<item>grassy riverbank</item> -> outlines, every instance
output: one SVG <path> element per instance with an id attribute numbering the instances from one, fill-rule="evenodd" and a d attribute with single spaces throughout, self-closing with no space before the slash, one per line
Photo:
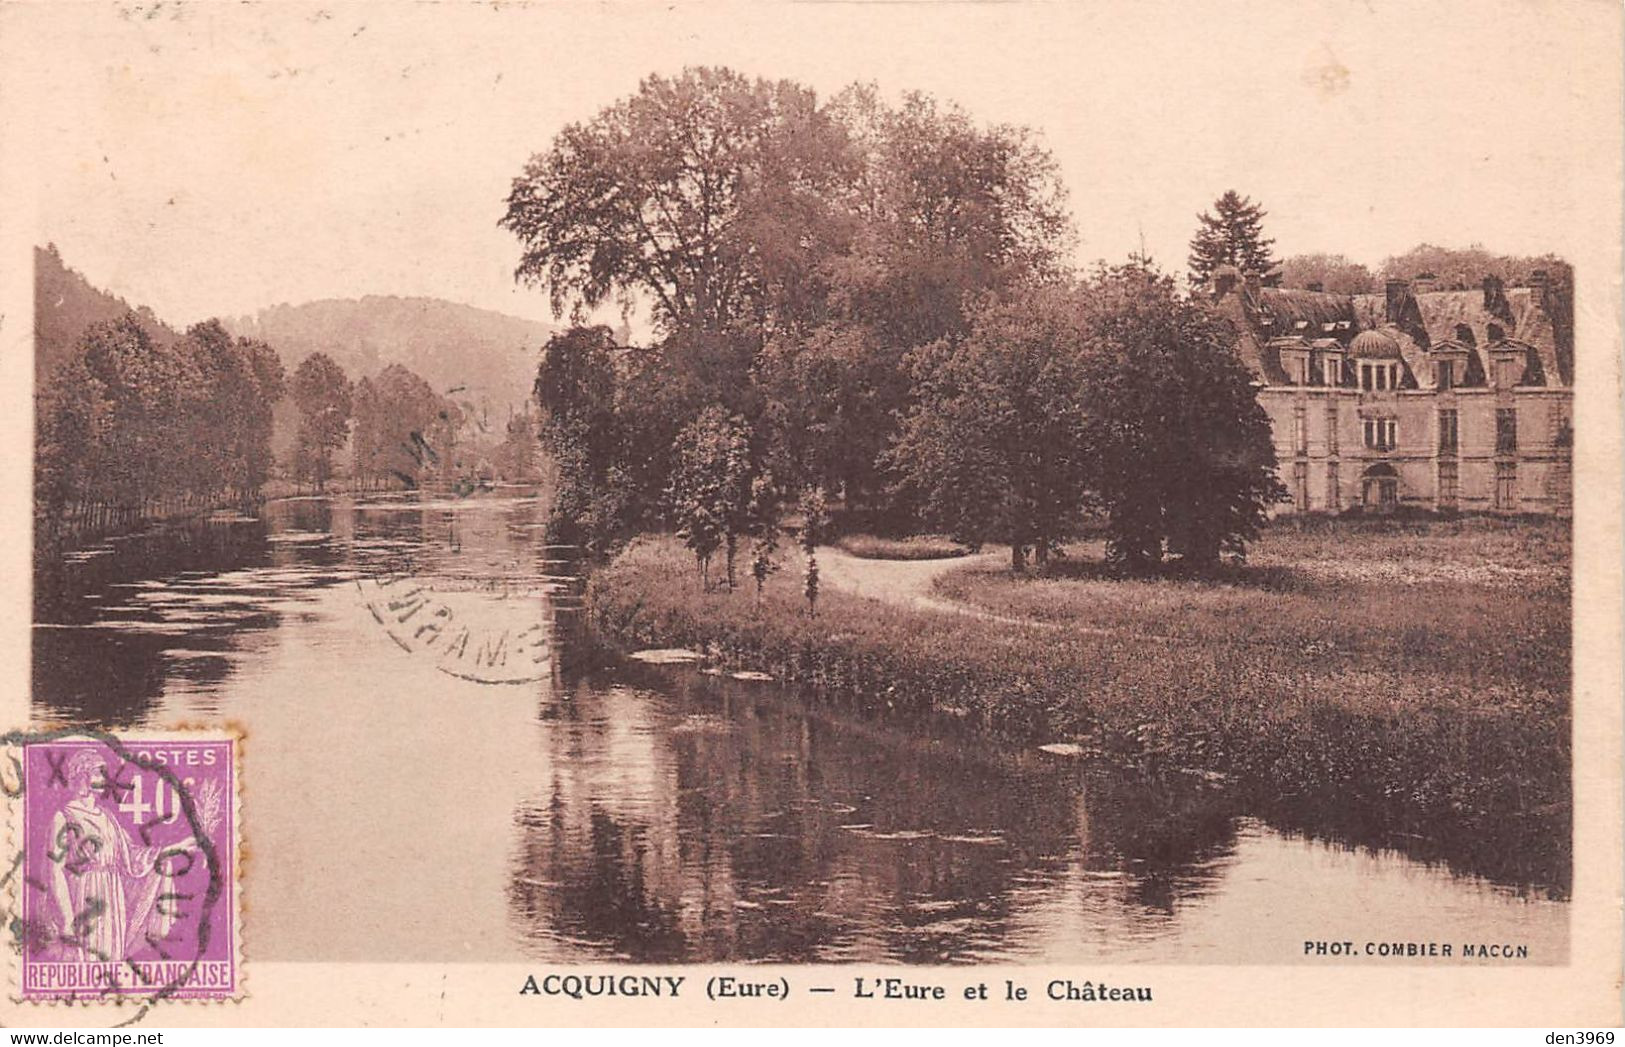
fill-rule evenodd
<path id="1" fill-rule="evenodd" d="M 1044 575 L 1018 579 L 984 561 L 957 566 L 938 581 L 938 595 L 997 616 L 997 620 L 825 592 L 817 619 L 805 616 L 795 561 L 770 581 L 759 603 L 752 588 L 703 593 L 691 561 L 671 539 L 645 539 L 591 581 L 592 621 L 598 636 L 620 647 L 692 645 L 726 666 L 767 671 L 820 701 L 878 716 L 940 716 L 1019 743 L 1077 742 L 1086 752 L 1155 775 L 1219 775 L 1276 824 L 1364 842 L 1396 845 L 1512 882 L 1567 889 L 1570 851 L 1568 537 L 1564 524 L 1473 521 L 1409 524 L 1340 522 L 1270 529 L 1254 551 L 1251 565 L 1214 579 L 1119 580 L 1106 577 L 1089 547 L 1080 547 Z"/>

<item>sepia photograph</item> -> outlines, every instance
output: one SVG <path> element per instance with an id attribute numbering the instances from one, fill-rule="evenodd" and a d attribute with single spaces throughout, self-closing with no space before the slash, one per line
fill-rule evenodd
<path id="1" fill-rule="evenodd" d="M 278 965 L 501 965 L 500 998 L 707 997 L 681 976 L 712 964 L 805 966 L 814 1000 L 885 1000 L 932 971 L 1025 968 L 1045 1006 L 1098 1005 L 1090 1022 L 1144 1021 L 1165 968 L 1342 970 L 1558 973 L 1577 961 L 1577 889 L 1613 898 L 1608 934 L 1618 961 L 1618 827 L 1588 830 L 1576 783 L 1613 783 L 1618 749 L 1617 649 L 1602 649 L 1602 713 L 1577 712 L 1581 573 L 1597 578 L 1603 636 L 1617 637 L 1619 67 L 1619 9 L 1603 3 L 1379 3 L 686 5 L 6 3 L 9 278 L 28 297 L 4 318 L 16 513 L 11 727 L 13 1002 L 266 1005 Z M 1575 571 L 1586 512 L 1610 513 L 1589 564 Z"/>

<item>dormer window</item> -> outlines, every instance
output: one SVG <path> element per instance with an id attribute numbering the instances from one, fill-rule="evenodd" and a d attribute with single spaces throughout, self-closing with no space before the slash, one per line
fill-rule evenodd
<path id="1" fill-rule="evenodd" d="M 1342 383 L 1342 371 L 1341 362 L 1336 356 L 1326 358 L 1323 362 L 1323 379 L 1326 386 L 1331 387 L 1339 387 Z"/>
<path id="2" fill-rule="evenodd" d="M 1300 331 L 1306 329 L 1309 325 L 1309 321 L 1305 320 L 1299 320 L 1294 323 L 1294 329 Z"/>
<path id="3" fill-rule="evenodd" d="M 1455 387 L 1455 368 L 1454 361 L 1445 360 L 1437 362 L 1437 386 L 1440 391 L 1449 390 Z"/>

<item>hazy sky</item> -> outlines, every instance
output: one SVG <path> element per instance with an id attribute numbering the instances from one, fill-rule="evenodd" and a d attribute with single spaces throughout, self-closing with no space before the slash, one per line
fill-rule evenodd
<path id="1" fill-rule="evenodd" d="M 1373 3 L 1084 4 L 500 5 L 6 6 L 0 29 L 30 36 L 32 63 L 6 70 L 8 89 L 26 92 L 39 233 L 90 279 L 179 323 L 286 302 L 377 293 L 433 295 L 546 320 L 546 296 L 512 283 L 517 243 L 496 225 L 511 178 L 562 127 L 633 91 L 642 76 L 703 63 L 805 82 L 826 95 L 855 80 L 872 80 L 889 95 L 915 87 L 958 101 L 978 119 L 1036 127 L 1060 161 L 1081 240 L 1079 260 L 1120 259 L 1142 243 L 1165 266 L 1182 266 L 1196 213 L 1231 186 L 1264 203 L 1279 252 L 1337 251 L 1371 264 L 1423 241 L 1521 253 L 1570 252 L 1588 231 L 1568 187 L 1578 169 L 1617 171 L 1612 138 L 1589 138 L 1588 87 L 1616 78 L 1618 6 L 1602 0 L 1434 5 Z"/>

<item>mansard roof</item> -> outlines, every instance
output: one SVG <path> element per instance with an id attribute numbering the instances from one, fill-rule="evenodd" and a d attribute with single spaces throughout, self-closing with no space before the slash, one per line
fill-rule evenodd
<path id="1" fill-rule="evenodd" d="M 1254 280 L 1242 281 L 1233 273 L 1218 285 L 1217 308 L 1231 319 L 1238 332 L 1238 350 L 1244 362 L 1269 385 L 1290 382 L 1279 360 L 1278 339 L 1300 337 L 1313 341 L 1331 339 L 1350 347 L 1350 357 L 1397 358 L 1404 363 L 1408 387 L 1432 388 L 1436 377 L 1427 357 L 1432 346 L 1448 344 L 1467 353 L 1467 375 L 1457 377 L 1457 384 L 1482 384 L 1487 371 L 1488 351 L 1493 344 L 1517 342 L 1531 357 L 1522 385 L 1566 386 L 1572 383 L 1572 338 L 1559 332 L 1550 309 L 1563 310 L 1563 304 L 1545 286 L 1504 288 L 1492 279 L 1482 289 L 1414 292 L 1406 281 L 1393 281 L 1386 294 L 1353 296 L 1264 286 Z"/>
<path id="2" fill-rule="evenodd" d="M 1258 310 L 1265 317 L 1275 319 L 1275 333 L 1284 333 L 1296 329 L 1297 321 L 1306 321 L 1309 329 L 1319 334 L 1324 323 L 1352 322 L 1356 320 L 1351 297 L 1305 290 L 1263 287 L 1258 290 Z"/>
<path id="3" fill-rule="evenodd" d="M 1539 359 L 1540 384 L 1568 385 L 1572 380 L 1551 319 L 1541 301 L 1541 288 L 1507 288 L 1491 303 L 1485 300 L 1492 297 L 1481 290 L 1429 292 L 1409 295 L 1415 309 L 1406 331 L 1424 350 L 1442 341 L 1457 341 L 1472 349 L 1481 349 L 1494 342 L 1511 339 L 1532 347 Z M 1353 306 L 1362 327 L 1376 327 L 1389 321 L 1386 295 L 1354 295 Z M 1473 337 L 1470 345 L 1462 335 L 1468 333 Z"/>

